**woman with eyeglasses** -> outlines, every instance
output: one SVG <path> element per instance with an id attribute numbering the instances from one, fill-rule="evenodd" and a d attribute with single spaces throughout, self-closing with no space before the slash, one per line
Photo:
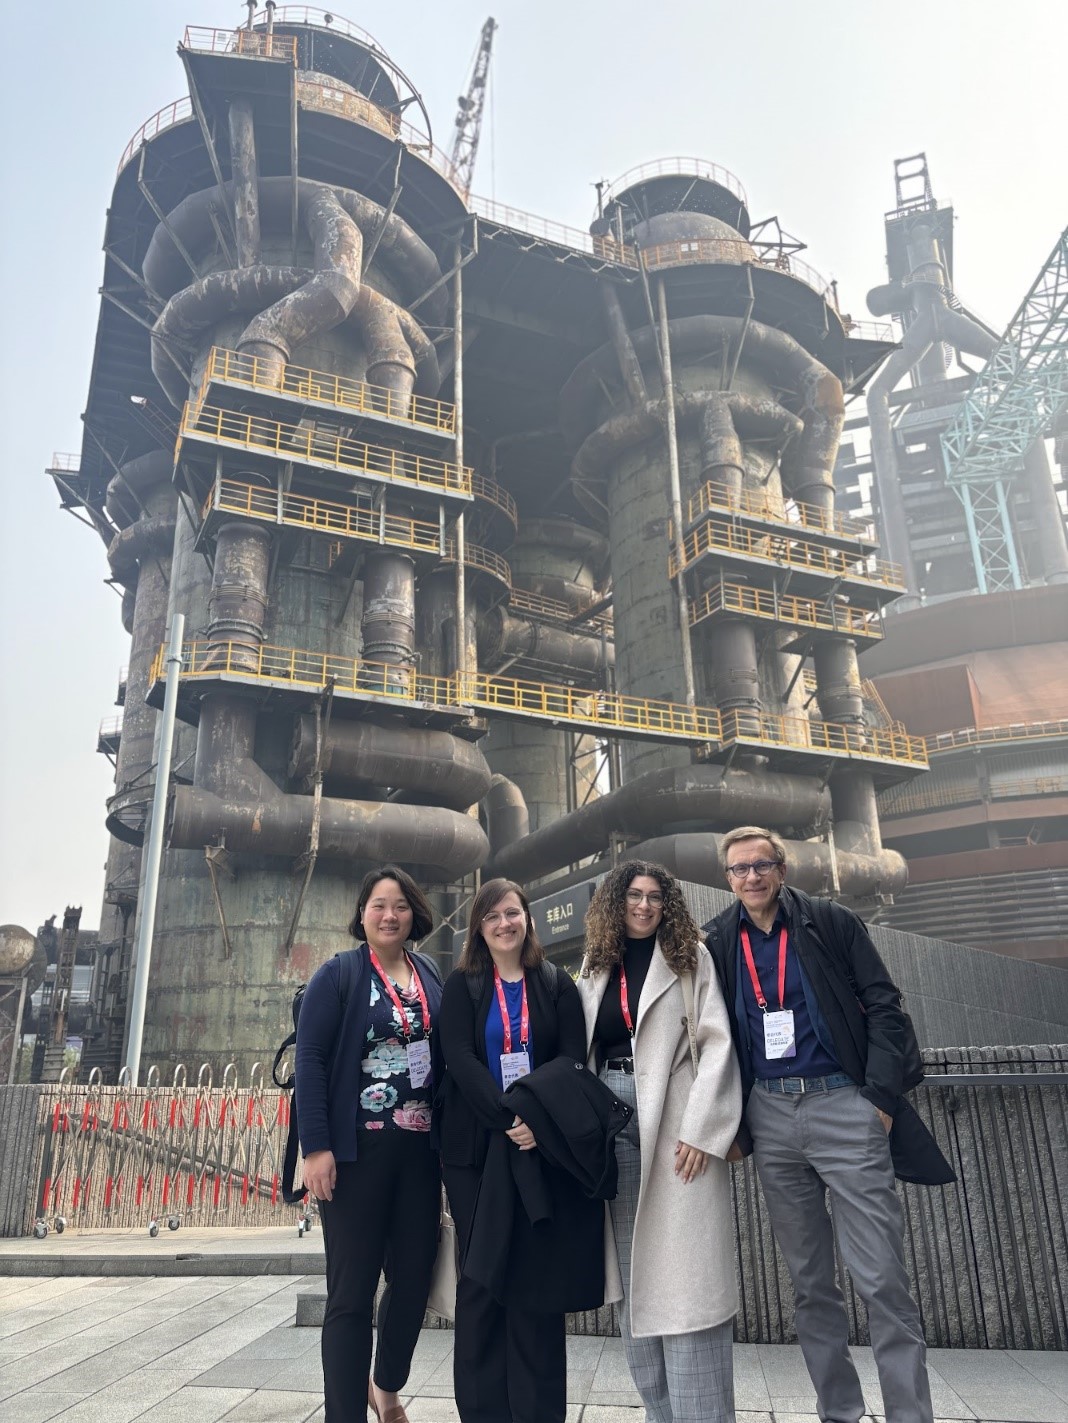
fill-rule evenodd
<path id="1" fill-rule="evenodd" d="M 347 1423 L 371 1409 L 381 1423 L 407 1423 L 399 1394 L 406 1382 L 425 1313 L 437 1247 L 440 1216 L 440 1164 L 431 1142 L 432 1036 L 437 1030 L 443 987 L 433 960 L 405 946 L 430 934 L 434 922 L 425 896 L 405 870 L 387 864 L 364 877 L 350 931 L 360 946 L 326 961 L 308 982 L 298 1019 L 295 1062 L 296 1106 L 306 1188 L 318 1199 L 325 1243 L 327 1298 L 321 1345 L 327 1423 Z M 378 1309 L 375 1366 L 370 1376 L 375 1294 L 384 1269 L 386 1285 Z"/>
<path id="2" fill-rule="evenodd" d="M 454 1393 L 461 1423 L 563 1423 L 566 1411 L 566 1354 L 563 1310 L 537 1305 L 559 1289 L 560 1280 L 539 1277 L 548 1259 L 569 1258 L 557 1248 L 561 1242 L 532 1232 L 568 1230 L 564 1211 L 534 1227 L 518 1208 L 503 1246 L 508 1261 L 504 1302 L 465 1273 L 476 1206 L 487 1162 L 494 1134 L 503 1134 L 515 1154 L 534 1152 L 538 1146 L 530 1127 L 503 1104 L 503 1093 L 513 1083 L 560 1055 L 580 1064 L 586 1056 L 582 1006 L 573 980 L 547 961 L 533 928 L 527 897 L 520 886 L 503 878 L 486 882 L 473 901 L 464 946 L 456 969 L 446 980 L 442 1001 L 439 1041 L 446 1069 L 438 1116 L 444 1180 L 460 1243 L 461 1271 L 457 1292 L 454 1340 Z M 598 1254 L 595 1299 L 602 1299 L 603 1272 Z M 553 1198 L 553 1171 L 546 1168 L 548 1195 Z"/>
<path id="3" fill-rule="evenodd" d="M 634 860 L 615 868 L 596 890 L 586 916 L 586 945 L 579 985 L 584 1011 L 590 1065 L 634 1112 L 616 1144 L 619 1192 L 608 1208 L 615 1253 L 608 1251 L 606 1298 L 616 1298 L 628 1367 L 649 1419 L 661 1423 L 722 1423 L 735 1418 L 732 1361 L 733 1319 L 737 1309 L 728 1161 L 740 1157 L 734 1144 L 741 1117 L 740 1077 L 726 1010 L 713 964 L 690 914 L 678 881 L 660 865 Z"/>

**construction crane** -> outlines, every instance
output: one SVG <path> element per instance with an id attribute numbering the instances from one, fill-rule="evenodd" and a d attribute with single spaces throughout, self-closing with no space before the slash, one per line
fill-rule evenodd
<path id="1" fill-rule="evenodd" d="M 940 437 L 947 482 L 956 489 L 964 507 L 980 593 L 1024 586 L 1009 513 L 1013 482 L 1029 449 L 1056 420 L 1068 402 L 1068 232 L 1065 228 L 1032 287 L 972 387 L 952 425 Z"/>
<path id="2" fill-rule="evenodd" d="M 491 17 L 486 20 L 482 29 L 466 92 L 459 97 L 450 157 L 454 183 L 465 199 L 469 196 L 479 144 L 493 39 L 498 23 Z"/>

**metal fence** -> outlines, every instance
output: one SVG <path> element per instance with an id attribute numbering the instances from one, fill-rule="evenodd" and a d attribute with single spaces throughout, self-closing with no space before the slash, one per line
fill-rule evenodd
<path id="1" fill-rule="evenodd" d="M 83 1229 L 140 1228 L 172 1218 L 188 1225 L 245 1227 L 283 1223 L 282 1172 L 290 1109 L 290 1095 L 265 1084 L 258 1067 L 247 1086 L 238 1086 L 236 1068 L 228 1066 L 217 1084 L 209 1067 L 202 1067 L 194 1083 L 180 1066 L 166 1085 L 153 1068 L 144 1087 L 105 1086 L 96 1079 L 77 1085 L 66 1079 L 37 1087 L 7 1089 L 0 1121 L 5 1137 L 3 1172 L 27 1183 L 20 1199 L 0 1200 L 0 1231 L 6 1235 L 30 1234 L 38 1221 Z M 20 1160 L 9 1160 L 16 1139 Z"/>
<path id="2" fill-rule="evenodd" d="M 957 1182 L 942 1188 L 900 1187 L 905 1215 L 905 1250 L 928 1341 L 934 1347 L 1068 1349 L 1068 1046 L 1064 1046 L 926 1050 L 927 1080 L 911 1097 L 957 1174 Z M 82 1228 L 139 1228 L 172 1215 L 188 1225 L 240 1227 L 290 1223 L 294 1218 L 281 1201 L 281 1175 L 289 1112 L 289 1096 L 264 1085 L 258 1069 L 248 1086 L 239 1087 L 232 1067 L 217 1085 L 206 1068 L 193 1084 L 180 1068 L 169 1086 L 152 1077 L 145 1087 L 60 1084 L 0 1089 L 0 1234 L 30 1235 L 38 1218 Z M 736 1266 L 741 1304 L 735 1331 L 742 1342 L 794 1342 L 792 1290 L 773 1238 L 751 1159 L 731 1172 L 737 1231 Z M 854 1343 L 868 1340 L 865 1309 L 841 1270 Z M 616 1332 L 611 1309 L 572 1317 L 570 1327 L 579 1334 Z"/>

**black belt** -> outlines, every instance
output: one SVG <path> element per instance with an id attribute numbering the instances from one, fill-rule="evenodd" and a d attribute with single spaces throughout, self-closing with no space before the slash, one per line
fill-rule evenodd
<path id="1" fill-rule="evenodd" d="M 625 1058 L 615 1058 L 606 1060 L 605 1065 L 607 1069 L 612 1070 L 620 1071 L 626 1074 L 634 1075 L 634 1061 L 633 1057 L 627 1057 Z"/>

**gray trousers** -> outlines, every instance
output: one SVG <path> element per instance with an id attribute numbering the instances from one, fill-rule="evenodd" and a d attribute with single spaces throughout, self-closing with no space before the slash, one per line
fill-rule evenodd
<path id="1" fill-rule="evenodd" d="M 754 1140 L 754 1157 L 775 1237 L 789 1269 L 795 1293 L 797 1334 L 817 1396 L 819 1417 L 827 1423 L 856 1423 L 865 1410 L 860 1382 L 848 1348 L 848 1320 L 843 1296 L 836 1281 L 832 1227 L 825 1196 L 829 1195 L 841 1253 L 857 1291 L 867 1308 L 870 1335 L 888 1423 L 931 1423 L 933 1414 L 926 1364 L 926 1345 L 903 1257 L 903 1215 L 895 1184 L 886 1132 L 874 1106 L 853 1086 L 797 1095 L 770 1093 L 757 1083 L 750 1094 L 745 1116 Z"/>
<path id="2" fill-rule="evenodd" d="M 600 1074 L 617 1097 L 634 1110 L 626 1131 L 616 1139 L 616 1154 L 619 1171 L 618 1194 L 610 1206 L 618 1260 L 625 1296 L 617 1309 L 627 1362 L 635 1386 L 645 1407 L 647 1423 L 734 1423 L 733 1319 L 711 1329 L 683 1334 L 633 1338 L 630 1328 L 629 1292 L 633 1231 L 641 1178 L 640 1136 L 633 1075 L 606 1069 Z M 695 1221 L 695 1249 L 701 1246 Z"/>

